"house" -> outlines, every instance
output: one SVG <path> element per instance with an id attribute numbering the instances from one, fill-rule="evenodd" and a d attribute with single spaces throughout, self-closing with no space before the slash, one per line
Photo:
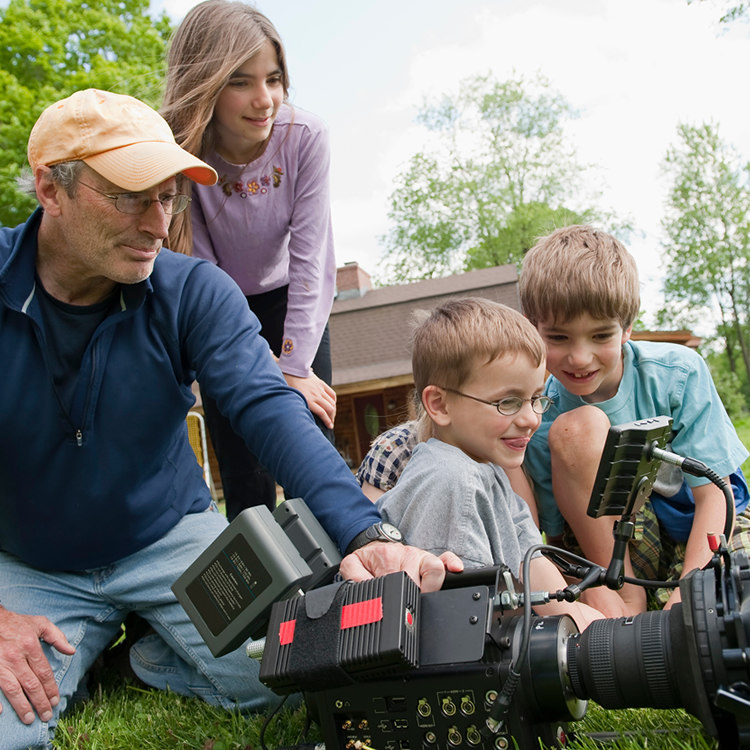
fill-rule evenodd
<path id="1" fill-rule="evenodd" d="M 333 386 L 337 394 L 337 413 L 334 432 L 337 448 L 350 466 L 355 470 L 367 452 L 372 439 L 384 430 L 410 419 L 409 401 L 412 397 L 413 385 L 410 348 L 411 318 L 416 309 L 431 309 L 448 299 L 459 296 L 481 296 L 520 310 L 517 270 L 513 264 L 401 285 L 373 289 L 369 274 L 356 263 L 348 263 L 337 270 L 337 292 L 330 318 L 333 376 Z M 695 348 L 702 342 L 689 331 L 633 331 L 632 338 L 683 344 Z M 221 495 L 221 484 L 218 466 L 209 435 L 208 449 L 214 482 Z M 196 384 L 196 411 L 203 412 Z"/>
<path id="2" fill-rule="evenodd" d="M 513 264 L 406 284 L 373 289 L 369 275 L 356 263 L 348 263 L 337 270 L 337 292 L 329 322 L 331 338 L 334 389 L 337 394 L 337 413 L 334 431 L 337 448 L 350 466 L 355 470 L 369 449 L 372 439 L 385 430 L 409 419 L 413 385 L 410 348 L 411 318 L 415 310 L 433 308 L 450 298 L 458 296 L 481 296 L 520 310 L 517 269 Z M 677 331 L 633 331 L 632 339 L 677 343 L 696 348 L 702 341 L 687 330 Z"/>
<path id="3" fill-rule="evenodd" d="M 433 308 L 451 298 L 465 296 L 480 296 L 520 310 L 517 270 L 514 265 L 499 266 L 435 279 L 373 289 L 369 275 L 354 262 L 337 269 L 337 294 L 329 320 L 333 369 L 333 387 L 337 394 L 337 415 L 334 429 L 337 447 L 349 465 L 356 469 L 368 450 L 372 439 L 386 429 L 407 420 L 410 414 L 409 403 L 413 389 L 410 346 L 411 319 L 415 310 Z"/>
<path id="4" fill-rule="evenodd" d="M 702 342 L 702 338 L 696 336 L 689 330 L 668 331 L 634 330 L 631 335 L 633 341 L 643 340 L 666 343 L 682 344 L 691 348 L 696 349 Z"/>

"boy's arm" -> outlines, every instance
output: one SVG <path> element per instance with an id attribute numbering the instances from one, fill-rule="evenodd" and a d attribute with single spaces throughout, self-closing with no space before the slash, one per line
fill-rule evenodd
<path id="1" fill-rule="evenodd" d="M 726 515 L 726 499 L 723 491 L 711 483 L 692 488 L 693 495 L 695 502 L 695 513 L 691 530 L 687 544 L 683 570 L 681 578 L 696 568 L 702 568 L 710 561 L 712 554 L 707 541 L 707 535 L 712 532 L 718 536 L 723 532 Z M 680 591 L 676 588 L 665 606 L 665 610 L 680 601 Z M 723 478 L 725 483 L 731 488 L 728 476 Z"/>
<path id="2" fill-rule="evenodd" d="M 522 498 L 527 504 L 532 517 L 537 528 L 539 527 L 539 517 L 536 499 L 531 482 L 522 466 L 517 468 L 505 469 L 513 491 Z"/>

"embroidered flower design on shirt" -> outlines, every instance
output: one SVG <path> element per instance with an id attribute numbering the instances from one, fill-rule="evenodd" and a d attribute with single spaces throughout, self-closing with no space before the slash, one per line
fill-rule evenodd
<path id="1" fill-rule="evenodd" d="M 273 166 L 271 174 L 262 175 L 257 180 L 253 179 L 245 183 L 234 178 L 230 178 L 225 175 L 221 175 L 217 181 L 217 185 L 228 198 L 235 192 L 242 198 L 258 194 L 264 195 L 268 193 L 268 186 L 280 187 L 284 173 L 282 168 L 278 166 Z"/>
<path id="2" fill-rule="evenodd" d="M 290 339 L 284 339 L 282 346 L 282 352 L 285 354 L 289 354 L 293 351 L 294 347 L 293 341 Z"/>
<path id="3" fill-rule="evenodd" d="M 223 175 L 218 178 L 218 185 L 226 196 L 232 196 L 232 186 L 227 180 L 226 176 Z"/>

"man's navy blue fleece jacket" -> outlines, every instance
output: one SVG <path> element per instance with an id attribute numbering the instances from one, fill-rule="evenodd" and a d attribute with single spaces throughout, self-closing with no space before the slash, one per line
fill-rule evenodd
<path id="1" fill-rule="evenodd" d="M 99 325 L 85 353 L 69 413 L 63 406 L 51 376 L 35 271 L 40 209 L 26 223 L 13 229 L 0 228 L 0 548 L 37 567 L 60 570 L 81 570 L 104 566 L 149 545 L 174 527 L 185 514 L 206 510 L 211 499 L 187 437 L 185 417 L 194 400 L 190 386 L 196 378 L 290 496 L 302 497 L 342 551 L 357 533 L 380 519 L 374 505 L 366 499 L 345 463 L 316 426 L 301 394 L 286 385 L 241 291 L 227 275 L 213 264 L 163 250 L 156 260 L 152 276 L 142 283 L 120 286 L 119 308 Z"/>

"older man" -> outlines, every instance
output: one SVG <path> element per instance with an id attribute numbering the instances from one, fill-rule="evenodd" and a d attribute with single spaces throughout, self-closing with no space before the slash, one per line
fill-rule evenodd
<path id="1" fill-rule="evenodd" d="M 171 584 L 227 524 L 213 506 L 188 441 L 184 419 L 194 400 L 190 388 L 196 376 L 252 450 L 292 495 L 303 497 L 341 550 L 352 551 L 342 569 L 352 577 L 365 577 L 403 568 L 428 589 L 441 585 L 445 562 L 401 544 L 369 543 L 380 538 L 379 517 L 332 446 L 317 429 L 301 395 L 287 386 L 238 287 L 212 264 L 162 250 L 171 216 L 187 208 L 190 200 L 177 192 L 177 173 L 205 185 L 217 178 L 211 168 L 176 145 L 167 124 L 155 111 L 133 98 L 87 89 L 51 106 L 41 115 L 30 136 L 28 154 L 40 207 L 23 226 L 0 229 L 0 626 L 0 735 L 3 749 L 49 746 L 59 714 L 130 611 L 139 612 L 157 631 L 131 649 L 131 664 L 144 682 L 231 708 L 263 710 L 270 696 L 241 652 L 214 660 L 170 591 Z M 449 557 L 445 563 L 458 570 L 460 563 Z"/>

